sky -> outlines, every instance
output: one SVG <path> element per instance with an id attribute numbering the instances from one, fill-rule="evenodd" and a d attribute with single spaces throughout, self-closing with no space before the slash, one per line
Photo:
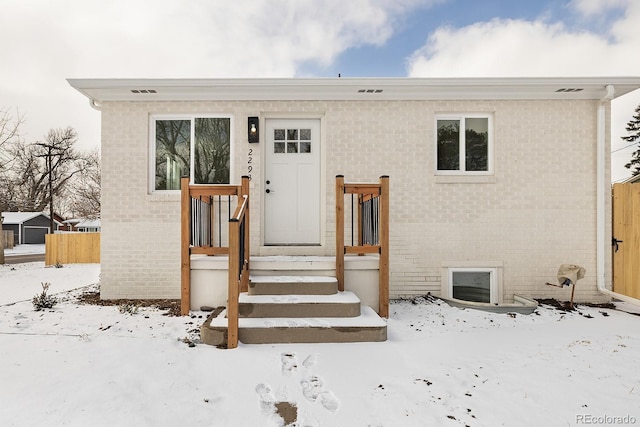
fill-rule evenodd
<path id="1" fill-rule="evenodd" d="M 78 148 L 89 149 L 100 145 L 100 113 L 91 108 L 86 98 L 67 84 L 66 78 L 205 78 L 228 77 L 358 77 L 443 77 L 640 76 L 640 0 L 247 0 L 231 2 L 220 0 L 193 0 L 185 3 L 172 0 L 0 0 L 0 109 L 8 109 L 14 116 L 23 115 L 22 136 L 27 143 L 42 140 L 50 128 L 74 127 L 79 133 Z M 615 100 L 612 109 L 612 181 L 620 180 L 631 174 L 623 167 L 635 149 L 620 139 L 640 100 L 640 90 Z"/>

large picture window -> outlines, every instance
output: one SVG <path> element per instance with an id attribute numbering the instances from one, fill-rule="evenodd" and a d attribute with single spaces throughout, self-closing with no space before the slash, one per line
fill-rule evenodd
<path id="1" fill-rule="evenodd" d="M 200 184 L 225 184 L 230 182 L 231 117 L 190 117 L 188 118 L 154 118 L 152 124 L 154 147 L 154 161 L 153 165 L 154 177 L 153 190 L 180 190 L 180 177 L 189 175 L 191 183 Z"/>
<path id="2" fill-rule="evenodd" d="M 491 132 L 491 123 L 490 116 L 454 116 L 438 117 L 436 121 L 437 141 L 436 153 L 437 165 L 437 172 L 443 174 L 456 174 L 460 173 L 479 174 L 487 174 L 492 172 L 492 162 L 491 153 L 492 149 Z"/>

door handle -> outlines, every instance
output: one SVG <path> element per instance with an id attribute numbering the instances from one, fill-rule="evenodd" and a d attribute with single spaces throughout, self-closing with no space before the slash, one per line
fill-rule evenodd
<path id="1" fill-rule="evenodd" d="M 621 240 L 619 240 L 614 237 L 612 237 L 612 245 L 614 248 L 614 253 L 619 251 L 619 243 L 623 243 L 623 241 Z"/>
<path id="2" fill-rule="evenodd" d="M 272 192 L 272 190 L 268 189 L 267 189 L 264 191 L 268 194 Z"/>

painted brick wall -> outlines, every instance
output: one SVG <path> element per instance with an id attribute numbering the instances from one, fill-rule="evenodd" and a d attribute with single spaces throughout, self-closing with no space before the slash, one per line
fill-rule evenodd
<path id="1" fill-rule="evenodd" d="M 233 115 L 232 178 L 237 181 L 246 172 L 248 150 L 252 148 L 252 253 L 260 253 L 261 222 L 259 212 L 263 192 L 261 170 L 264 145 L 246 143 L 246 117 L 321 117 L 323 121 L 323 184 L 326 195 L 324 255 L 333 255 L 335 231 L 334 176 L 343 173 L 347 181 L 376 181 L 381 174 L 390 175 L 391 199 L 391 297 L 440 293 L 443 265 L 470 262 L 501 263 L 504 286 L 503 299 L 509 301 L 515 293 L 536 297 L 568 298 L 568 291 L 543 285 L 554 278 L 561 263 L 577 263 L 587 268 L 587 276 L 577 285 L 576 300 L 603 300 L 596 290 L 596 102 L 588 101 L 318 101 L 312 102 L 292 101 L 284 102 L 104 102 L 102 115 L 103 155 L 102 271 L 101 276 L 103 298 L 180 298 L 179 195 L 149 194 L 149 119 L 152 114 L 183 113 L 203 114 L 224 113 Z M 487 178 L 464 180 L 435 176 L 435 115 L 441 113 L 488 113 L 493 115 L 494 143 L 494 176 Z"/>

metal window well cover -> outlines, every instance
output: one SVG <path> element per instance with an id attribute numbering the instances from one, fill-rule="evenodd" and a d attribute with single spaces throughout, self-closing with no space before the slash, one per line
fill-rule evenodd
<path id="1" fill-rule="evenodd" d="M 462 308 L 468 308 L 486 311 L 496 313 L 515 313 L 528 315 L 534 312 L 538 306 L 538 304 L 535 300 L 518 295 L 514 295 L 514 303 L 508 303 L 499 304 L 491 303 L 484 303 L 468 301 L 447 297 L 437 297 L 453 307 Z"/>

